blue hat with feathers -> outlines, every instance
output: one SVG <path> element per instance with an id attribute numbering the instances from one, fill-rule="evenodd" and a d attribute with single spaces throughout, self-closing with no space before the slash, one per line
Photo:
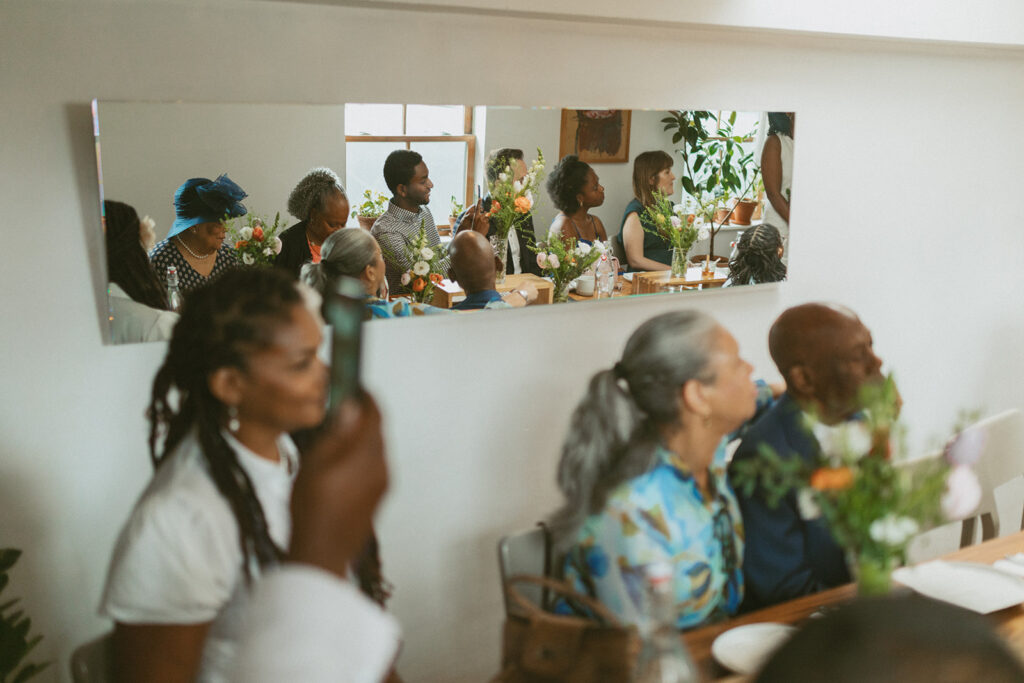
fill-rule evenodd
<path id="1" fill-rule="evenodd" d="M 240 201 L 247 196 L 246 192 L 229 178 L 226 174 L 222 174 L 212 181 L 206 178 L 192 178 L 184 182 L 175 192 L 174 201 L 176 217 L 166 237 L 172 237 L 198 224 L 210 222 L 218 222 L 226 218 L 232 218 L 245 215 L 248 211 Z"/>

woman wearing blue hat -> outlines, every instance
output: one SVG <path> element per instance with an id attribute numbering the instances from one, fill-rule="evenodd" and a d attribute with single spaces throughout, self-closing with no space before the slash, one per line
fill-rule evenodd
<path id="1" fill-rule="evenodd" d="M 155 246 L 149 257 L 159 277 L 165 279 L 169 267 L 173 266 L 177 271 L 180 292 L 184 293 L 202 284 L 212 277 L 239 264 L 232 248 L 224 242 L 226 234 L 225 219 L 246 215 L 247 209 L 239 202 L 248 195 L 224 174 L 212 181 L 206 178 L 191 178 L 177 189 L 174 199 L 176 218 L 166 238 Z"/>

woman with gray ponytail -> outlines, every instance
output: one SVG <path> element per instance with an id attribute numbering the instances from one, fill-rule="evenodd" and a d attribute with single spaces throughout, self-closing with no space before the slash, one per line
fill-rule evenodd
<path id="1" fill-rule="evenodd" d="M 371 234 L 361 228 L 343 228 L 328 236 L 321 247 L 321 257 L 319 263 L 307 263 L 301 269 L 301 280 L 322 294 L 326 291 L 329 282 L 340 276 L 344 276 L 360 280 L 363 284 L 366 292 L 366 318 L 391 318 L 451 312 L 445 309 L 400 299 L 391 302 L 387 301 L 387 282 L 385 276 L 385 264 L 379 244 Z"/>
<path id="2" fill-rule="evenodd" d="M 691 310 L 660 315 L 644 323 L 628 340 L 621 359 L 611 368 L 597 373 L 573 415 L 559 465 L 558 483 L 567 501 L 551 520 L 557 554 L 566 577 L 579 590 L 599 599 L 628 623 L 637 623 L 643 615 L 644 568 L 655 561 L 672 564 L 679 628 L 691 628 L 735 614 L 742 599 L 742 523 L 736 500 L 725 479 L 725 439 L 771 401 L 772 391 L 765 383 L 750 381 L 752 367 L 740 357 L 736 340 L 709 316 Z"/>

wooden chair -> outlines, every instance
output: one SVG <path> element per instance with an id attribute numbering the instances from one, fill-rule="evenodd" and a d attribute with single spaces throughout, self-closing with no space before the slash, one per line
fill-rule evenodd
<path id="1" fill-rule="evenodd" d="M 985 444 L 978 462 L 974 467 L 982 486 L 982 500 L 975 515 L 963 521 L 960 546 L 965 547 L 974 544 L 975 520 L 981 518 L 981 542 L 1001 535 L 1001 526 L 994 492 L 997 488 L 1024 475 L 1024 414 L 1019 410 L 1013 409 L 985 419 L 967 428 L 969 430 L 983 430 L 985 434 Z M 1022 514 L 1020 530 L 1024 530 L 1024 514 Z"/>
<path id="2" fill-rule="evenodd" d="M 112 631 L 77 647 L 71 657 L 70 666 L 73 683 L 114 683 L 112 645 Z"/>
<path id="3" fill-rule="evenodd" d="M 506 616 L 527 616 L 521 606 L 510 601 L 505 588 L 507 578 L 519 574 L 537 575 L 546 577 L 551 575 L 551 541 L 549 531 L 542 521 L 533 528 L 503 537 L 498 543 L 498 556 L 501 582 Z M 548 607 L 548 591 L 540 586 L 519 584 L 518 589 L 520 593 L 544 609 Z"/>

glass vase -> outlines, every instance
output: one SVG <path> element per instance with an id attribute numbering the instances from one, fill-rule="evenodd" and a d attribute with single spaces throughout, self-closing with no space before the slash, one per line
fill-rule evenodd
<path id="1" fill-rule="evenodd" d="M 554 281 L 553 303 L 559 303 L 568 302 L 569 298 L 569 288 L 572 280 L 567 280 L 564 282 Z"/>
<path id="2" fill-rule="evenodd" d="M 685 251 L 675 246 L 672 250 L 671 262 L 670 269 L 672 278 L 685 278 L 687 267 L 687 255 Z"/>
<path id="3" fill-rule="evenodd" d="M 506 268 L 508 249 L 508 235 L 502 236 L 495 234 L 490 237 L 489 240 L 495 254 L 500 262 L 500 266 L 496 270 L 495 284 L 499 285 L 504 283 L 506 275 Z"/>
<path id="4" fill-rule="evenodd" d="M 893 556 L 889 556 L 883 559 L 866 555 L 857 555 L 850 552 L 847 562 L 852 576 L 857 585 L 858 596 L 873 596 L 886 595 L 891 591 L 892 583 L 892 573 L 898 564 L 897 559 Z"/>

